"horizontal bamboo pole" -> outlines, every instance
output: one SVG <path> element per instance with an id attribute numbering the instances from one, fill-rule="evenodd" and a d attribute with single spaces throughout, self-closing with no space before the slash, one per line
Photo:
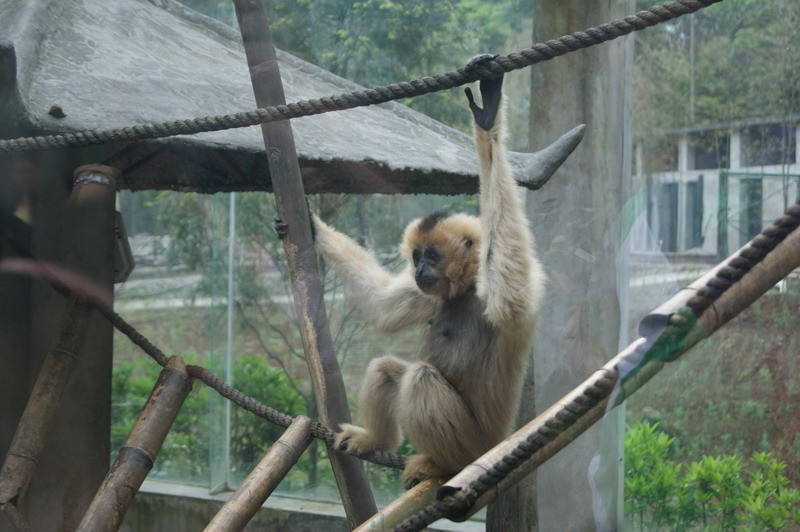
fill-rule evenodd
<path id="1" fill-rule="evenodd" d="M 270 448 L 264 457 L 252 471 L 206 527 L 204 532 L 233 532 L 242 530 L 248 523 L 293 466 L 311 442 L 311 419 L 304 416 L 298 416 L 281 436 Z"/>
<path id="2" fill-rule="evenodd" d="M 384 532 L 392 530 L 406 519 L 434 502 L 436 490 L 442 485 L 442 479 L 426 479 L 407 491 L 358 527 L 353 532 Z"/>
<path id="3" fill-rule="evenodd" d="M 184 401 L 191 389 L 191 380 L 181 357 L 172 356 L 159 377 L 147 402 L 102 484 L 77 529 L 82 532 L 97 531 L 117 531 L 122 520 L 134 497 L 154 463 L 158 453 Z"/>
<path id="4" fill-rule="evenodd" d="M 37 459 L 44 446 L 49 429 L 56 414 L 61 405 L 61 397 L 70 376 L 86 331 L 90 307 L 82 296 L 72 293 L 64 309 L 60 330 L 52 348 L 48 351 L 15 433 L 0 473 L 0 505 L 12 504 L 17 506 L 27 490 L 37 464 Z"/>

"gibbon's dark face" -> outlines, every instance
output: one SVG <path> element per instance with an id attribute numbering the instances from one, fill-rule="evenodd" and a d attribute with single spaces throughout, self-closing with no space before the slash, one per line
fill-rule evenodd
<path id="1" fill-rule="evenodd" d="M 437 285 L 442 278 L 440 271 L 442 260 L 442 253 L 434 246 L 428 246 L 422 249 L 418 248 L 413 249 L 412 254 L 412 258 L 415 269 L 415 280 L 418 287 L 425 293 L 434 293 L 438 292 Z"/>

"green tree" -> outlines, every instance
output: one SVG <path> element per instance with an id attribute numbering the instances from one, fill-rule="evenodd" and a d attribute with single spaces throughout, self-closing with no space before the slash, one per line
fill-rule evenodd
<path id="1" fill-rule="evenodd" d="M 658 127 L 667 127 L 759 116 L 779 116 L 800 112 L 800 88 L 795 82 L 797 67 L 800 63 L 800 4 L 793 0 L 734 0 L 713 5 L 689 17 L 683 17 L 636 34 L 637 58 L 635 68 L 635 113 L 638 133 Z M 649 7 L 650 1 L 640 1 L 638 7 Z"/>
<path id="2" fill-rule="evenodd" d="M 461 67 L 468 58 L 478 53 L 503 51 L 511 37 L 519 33 L 531 9 L 521 0 L 498 0 L 491 2 L 476 0 L 417 0 L 400 2 L 392 0 L 265 0 L 275 46 L 341 76 L 367 86 L 384 85 Z M 464 111 L 462 91 L 445 91 L 402 102 L 443 122 L 465 129 L 469 128 L 469 116 Z M 233 19 L 231 3 L 205 0 L 181 0 L 185 5 L 230 24 Z"/>

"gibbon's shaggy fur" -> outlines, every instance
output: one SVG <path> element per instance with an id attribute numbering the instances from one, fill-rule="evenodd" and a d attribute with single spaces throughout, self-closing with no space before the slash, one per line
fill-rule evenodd
<path id="1" fill-rule="evenodd" d="M 402 479 L 407 489 L 425 478 L 453 475 L 506 437 L 512 430 L 543 293 L 544 275 L 533 250 L 533 241 L 505 155 L 501 77 L 481 82 L 484 110 L 477 106 L 466 89 L 475 120 L 474 133 L 480 164 L 480 218 L 462 214 L 437 213 L 409 223 L 400 248 L 409 265 L 398 275 L 389 274 L 363 247 L 314 216 L 317 247 L 379 329 L 389 332 L 420 324 L 426 325 L 416 361 L 408 362 L 389 355 L 369 362 L 360 393 L 359 405 L 362 427 L 344 423 L 335 443 L 342 450 L 393 450 L 401 441 L 401 426 L 419 453 L 409 458 Z"/>

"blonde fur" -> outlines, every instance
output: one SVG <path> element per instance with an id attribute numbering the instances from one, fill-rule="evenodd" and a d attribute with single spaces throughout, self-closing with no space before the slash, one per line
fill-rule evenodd
<path id="1" fill-rule="evenodd" d="M 389 332 L 428 322 L 416 362 L 407 362 L 394 357 L 383 357 L 370 362 L 360 391 L 360 415 L 363 427 L 344 425 L 335 442 L 340 449 L 361 451 L 394 449 L 401 441 L 400 426 L 420 454 L 410 457 L 402 478 L 407 488 L 424 479 L 454 474 L 507 436 L 513 425 L 544 287 L 544 274 L 533 250 L 533 239 L 505 156 L 502 106 L 490 131 L 473 127 L 480 166 L 480 218 L 458 213 L 426 224 L 418 219 L 407 226 L 400 249 L 409 266 L 399 275 L 389 274 L 364 248 L 315 217 L 318 248 L 355 298 L 381 330 Z M 439 271 L 448 288 L 425 295 L 416 285 L 412 251 L 432 246 L 444 257 Z"/>

